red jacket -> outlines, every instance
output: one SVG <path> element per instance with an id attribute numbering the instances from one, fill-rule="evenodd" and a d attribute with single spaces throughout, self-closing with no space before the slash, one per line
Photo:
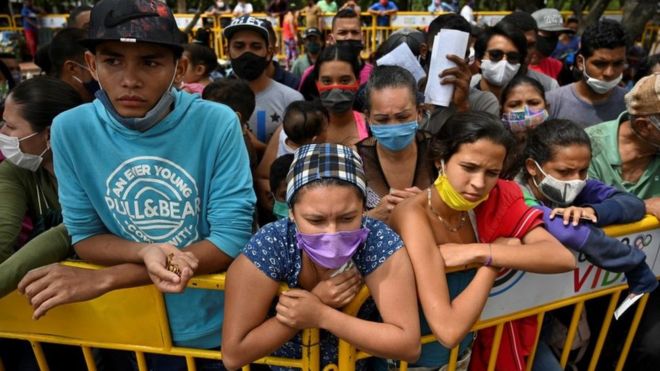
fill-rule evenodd
<path id="1" fill-rule="evenodd" d="M 498 180 L 496 187 L 491 191 L 488 200 L 478 206 L 475 210 L 480 241 L 486 243 L 492 242 L 499 237 L 517 238 L 521 239 L 532 229 L 542 224 L 542 211 L 526 206 L 520 187 L 514 182 L 502 180 Z M 524 371 L 526 367 L 526 358 L 531 352 L 536 337 L 537 325 L 536 315 L 507 323 L 505 323 L 495 370 L 508 371 Z M 472 356 L 469 371 L 475 371 L 487 370 L 491 347 L 494 338 L 495 326 L 478 332 L 472 351 Z"/>

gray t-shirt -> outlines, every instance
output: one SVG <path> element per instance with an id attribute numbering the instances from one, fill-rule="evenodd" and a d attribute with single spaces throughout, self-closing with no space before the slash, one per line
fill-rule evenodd
<path id="1" fill-rule="evenodd" d="M 282 122 L 284 112 L 290 103 L 295 101 L 304 100 L 303 96 L 299 92 L 273 80 L 272 79 L 270 85 L 264 90 L 255 95 L 255 109 L 248 122 L 249 128 L 261 142 L 267 142 L 270 137 L 275 130 Z"/>
<path id="2" fill-rule="evenodd" d="M 477 111 L 489 113 L 499 117 L 500 113 L 500 106 L 498 100 L 492 93 L 479 90 L 474 88 L 470 88 L 468 99 L 471 111 Z M 429 121 L 421 126 L 421 128 L 434 134 L 437 133 L 444 124 L 456 111 L 455 106 L 451 105 L 449 107 L 435 106 L 435 110 L 431 114 Z"/>
<path id="3" fill-rule="evenodd" d="M 625 89 L 616 86 L 609 98 L 601 102 L 594 104 L 588 103 L 578 96 L 576 90 L 575 83 L 573 83 L 554 90 L 546 94 L 546 99 L 549 106 L 549 117 L 553 119 L 567 119 L 572 121 L 585 128 L 607 121 L 615 120 L 626 108 L 624 100 Z"/>

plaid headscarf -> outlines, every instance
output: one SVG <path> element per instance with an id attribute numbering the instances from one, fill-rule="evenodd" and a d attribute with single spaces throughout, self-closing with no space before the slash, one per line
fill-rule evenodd
<path id="1" fill-rule="evenodd" d="M 291 208 L 291 200 L 298 190 L 307 184 L 323 179 L 336 179 L 345 181 L 356 186 L 366 198 L 366 179 L 361 158 L 355 151 L 348 147 L 336 144 L 322 143 L 324 144 L 311 144 L 302 146 L 296 151 L 293 162 L 289 170 L 287 177 L 287 187 L 286 200 Z"/>

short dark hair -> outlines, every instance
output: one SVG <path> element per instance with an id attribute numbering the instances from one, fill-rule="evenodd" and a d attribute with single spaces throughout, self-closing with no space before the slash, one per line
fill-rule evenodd
<path id="1" fill-rule="evenodd" d="M 591 153 L 591 141 L 585 130 L 570 120 L 558 119 L 552 119 L 542 123 L 529 132 L 524 152 L 524 159 L 530 158 L 534 160 L 541 166 L 545 163 L 552 160 L 556 151 L 556 147 L 564 147 L 572 145 L 584 145 L 588 147 Z M 523 177 L 525 180 L 530 177 L 523 165 Z"/>
<path id="2" fill-rule="evenodd" d="M 336 45 L 331 45 L 324 48 L 318 58 L 314 66 L 313 75 L 314 80 L 318 80 L 320 68 L 323 63 L 331 61 L 342 61 L 349 64 L 356 78 L 359 79 L 360 73 L 360 66 L 358 56 L 352 49 L 346 46 L 334 44 Z"/>
<path id="3" fill-rule="evenodd" d="M 324 131 L 325 126 L 329 119 L 328 111 L 321 105 L 314 102 L 304 101 L 293 101 L 285 110 L 282 121 L 282 129 L 291 141 L 299 145 L 305 144 L 314 137 L 319 135 Z"/>
<path id="4" fill-rule="evenodd" d="M 468 21 L 460 15 L 453 13 L 449 13 L 447 14 L 443 14 L 438 16 L 430 23 L 426 33 L 426 41 L 429 48 L 433 45 L 434 37 L 439 33 L 441 29 L 451 29 L 471 33 L 472 29 Z"/>
<path id="5" fill-rule="evenodd" d="M 643 77 L 649 75 L 653 69 L 656 65 L 660 64 L 660 53 L 655 53 L 657 54 L 647 56 L 640 61 L 640 66 L 638 71 L 634 78 L 635 82 L 639 81 Z"/>
<path id="6" fill-rule="evenodd" d="M 44 74 L 51 75 L 53 74 L 53 66 L 49 55 L 50 53 L 50 42 L 40 44 L 37 49 L 36 56 L 35 54 L 34 62 L 41 70 Z"/>
<path id="7" fill-rule="evenodd" d="M 87 33 L 85 30 L 74 28 L 66 28 L 56 33 L 54 37 L 52 38 L 49 49 L 49 58 L 51 62 L 51 74 L 56 77 L 60 77 L 64 65 L 67 60 L 72 60 L 85 65 L 84 56 L 86 49 L 79 42 L 87 37 Z"/>
<path id="8" fill-rule="evenodd" d="M 333 31 L 336 23 L 336 20 L 341 18 L 344 19 L 355 18 L 360 19 L 360 15 L 355 12 L 352 8 L 346 8 L 341 10 L 336 13 L 332 20 L 332 28 L 331 28 Z"/>
<path id="9" fill-rule="evenodd" d="M 513 43 L 521 57 L 521 65 L 525 61 L 527 54 L 527 43 L 524 34 L 515 26 L 508 23 L 500 22 L 494 26 L 486 29 L 477 39 L 474 45 L 476 59 L 481 60 L 484 56 L 487 49 L 488 43 L 493 36 L 499 35 L 508 38 Z"/>
<path id="10" fill-rule="evenodd" d="M 269 183 L 271 192 L 275 193 L 282 181 L 286 181 L 287 175 L 290 167 L 293 162 L 294 158 L 294 154 L 286 154 L 281 156 L 274 160 L 271 166 L 269 174 Z"/>
<path id="11" fill-rule="evenodd" d="M 244 123 L 248 121 L 255 109 L 255 96 L 248 83 L 240 79 L 231 79 L 227 78 L 218 80 L 212 82 L 205 87 L 201 98 L 225 104 L 235 111 L 240 113 L 241 117 L 241 122 Z"/>
<path id="12" fill-rule="evenodd" d="M 588 26 L 584 31 L 581 37 L 581 46 L 578 54 L 583 56 L 585 59 L 591 57 L 597 49 L 613 49 L 621 47 L 628 47 L 629 43 L 627 33 L 620 23 L 610 19 L 602 19 L 596 23 Z"/>
<path id="13" fill-rule="evenodd" d="M 81 5 L 81 6 L 74 8 L 69 14 L 67 22 L 67 27 L 73 27 L 74 23 L 75 23 L 77 18 L 81 13 L 92 10 L 92 7 L 87 5 Z"/>
<path id="14" fill-rule="evenodd" d="M 411 32 L 410 34 L 393 33 L 381 44 L 378 47 L 374 54 L 374 60 L 377 60 L 389 53 L 405 42 L 415 57 L 419 56 L 421 52 L 421 46 L 425 43 L 424 34 L 415 30 L 416 36 Z"/>
<path id="15" fill-rule="evenodd" d="M 409 71 L 399 66 L 381 65 L 383 66 L 377 66 L 373 71 L 366 85 L 366 109 L 370 111 L 371 105 L 371 95 L 374 91 L 381 90 L 385 88 L 396 88 L 403 87 L 409 89 L 411 100 L 412 98 L 416 106 L 417 104 L 417 84 L 415 79 Z"/>
<path id="16" fill-rule="evenodd" d="M 60 113 L 75 107 L 83 103 L 82 99 L 77 91 L 65 82 L 48 76 L 38 76 L 21 82 L 11 91 L 10 95 L 12 99 L 19 107 L 20 114 L 30 125 L 34 132 L 39 132 L 50 126 L 54 118 Z"/>
<path id="17" fill-rule="evenodd" d="M 189 53 L 190 61 L 193 66 L 202 65 L 205 67 L 205 75 L 207 76 L 218 67 L 217 57 L 215 53 L 212 49 L 207 46 L 198 44 L 186 44 L 183 46 L 184 52 Z"/>
<path id="18" fill-rule="evenodd" d="M 543 101 L 547 103 L 544 88 L 538 80 L 531 78 L 525 75 L 517 75 L 505 86 L 501 93 L 501 106 L 504 106 L 508 97 L 508 96 L 515 87 L 523 85 L 529 85 L 537 91 L 543 99 Z"/>
<path id="19" fill-rule="evenodd" d="M 529 13 L 522 11 L 516 11 L 509 14 L 500 20 L 500 22 L 508 23 L 518 28 L 523 32 L 534 31 L 538 31 L 538 26 L 536 20 Z"/>
<path id="20" fill-rule="evenodd" d="M 466 144 L 473 143 L 481 139 L 487 139 L 506 148 L 506 157 L 513 151 L 515 141 L 511 133 L 502 124 L 499 118 L 489 113 L 477 111 L 472 112 L 463 112 L 452 115 L 449 119 L 433 137 L 429 148 L 430 160 L 447 162 L 455 153 L 459 151 L 461 145 Z M 503 166 L 507 163 L 505 158 Z"/>

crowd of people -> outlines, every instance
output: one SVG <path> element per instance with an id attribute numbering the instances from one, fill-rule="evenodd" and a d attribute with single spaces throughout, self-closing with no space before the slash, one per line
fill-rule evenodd
<path id="1" fill-rule="evenodd" d="M 448 363 L 450 349 L 459 345 L 459 370 L 487 370 L 494 330 L 472 332 L 501 268 L 545 274 L 573 271 L 579 253 L 596 266 L 625 275 L 631 295 L 652 293 L 627 365 L 632 370 L 651 369 L 660 362 L 658 282 L 642 250 L 603 234 L 602 226 L 638 221 L 648 214 L 660 217 L 660 62 L 657 55 L 642 59 L 637 73 L 627 73 L 626 57 L 633 47 L 620 23 L 603 18 L 576 37 L 572 18 L 565 22 L 556 9 L 542 9 L 532 14 L 514 11 L 494 26 L 479 30 L 458 13 L 439 14 L 424 31 L 403 28 L 381 42 L 373 60 L 364 60 L 362 24 L 355 3 L 309 2 L 307 17 L 336 11 L 327 36 L 316 21 L 303 32 L 305 54 L 288 53 L 282 66 L 276 59 L 277 36 L 270 21 L 240 11 L 223 30 L 230 68 L 220 74 L 216 53 L 205 44 L 183 41 L 171 10 L 158 0 L 101 0 L 92 8 L 77 9 L 68 26 L 53 37 L 40 64 L 47 74 L 12 84 L 2 108 L 0 182 L 0 298 L 17 289 L 31 304 L 35 321 L 60 305 L 93 299 L 117 289 L 152 284 L 163 292 L 174 345 L 222 351 L 223 361 L 196 359 L 199 370 L 237 369 L 267 355 L 301 357 L 300 329 L 321 328 L 321 367 L 336 362 L 338 337 L 375 356 L 358 362 L 359 370 L 395 370 L 403 359 L 411 370 L 439 370 Z M 547 335 L 554 322 L 536 323 L 536 316 L 507 323 L 496 370 L 525 370 L 537 330 L 541 335 L 532 369 L 542 371 L 563 370 Z M 404 44 L 424 72 L 441 57 L 454 65 L 440 72 L 438 84 L 453 88 L 447 106 L 431 104 L 425 95 L 437 79 L 417 78 L 406 68 L 376 62 Z M 8 370 L 36 367 L 27 344 L 2 339 L 0 357 Z M 431 55 L 437 33 L 447 29 L 470 34 L 462 55 Z M 227 271 L 225 292 L 186 287 L 192 276 Z M 129 352 L 97 352 L 96 361 L 107 370 L 137 368 Z M 280 16 L 285 44 L 293 49 L 298 43 L 289 8 L 276 1 L 269 11 Z M 152 370 L 184 370 L 187 362 L 183 357 L 151 354 L 146 359 Z M 341 311 L 366 284 L 372 297 L 354 318 Z M 63 369 L 71 370 L 82 355 L 45 348 L 52 360 L 67 354 Z M 68 258 L 102 265 L 93 271 L 59 264 Z M 385 0 L 369 10 L 386 17 L 393 10 Z M 421 346 L 420 336 L 432 333 L 438 341 Z M 598 308 L 587 308 L 587 317 L 598 318 Z M 225 2 L 217 1 L 218 11 L 229 11 Z M 548 314 L 561 323 L 563 313 Z M 280 282 L 290 288 L 280 294 Z"/>

